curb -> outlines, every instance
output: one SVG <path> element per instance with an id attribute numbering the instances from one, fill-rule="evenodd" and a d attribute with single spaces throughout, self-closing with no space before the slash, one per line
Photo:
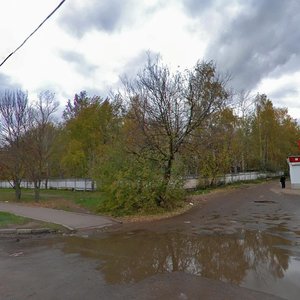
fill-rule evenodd
<path id="1" fill-rule="evenodd" d="M 38 234 L 44 234 L 57 233 L 57 229 L 45 228 L 38 228 L 34 229 L 26 228 L 19 228 L 7 229 L 3 228 L 5 229 L 0 229 L 0 235 L 15 234 L 19 235 Z"/>

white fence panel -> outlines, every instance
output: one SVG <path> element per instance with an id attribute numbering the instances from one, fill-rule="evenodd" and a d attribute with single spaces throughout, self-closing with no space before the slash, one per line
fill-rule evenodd
<path id="1" fill-rule="evenodd" d="M 41 182 L 41 188 L 44 189 L 56 189 L 77 190 L 88 191 L 92 191 L 96 189 L 96 183 L 91 179 L 51 179 L 46 182 L 45 180 Z M 32 189 L 35 187 L 34 186 L 33 182 L 32 182 L 24 180 L 21 183 L 21 188 L 27 188 Z M 13 186 L 12 182 L 8 181 L 0 181 L 0 188 L 12 188 Z"/>
<path id="2" fill-rule="evenodd" d="M 241 181 L 247 181 L 254 180 L 262 178 L 273 177 L 279 176 L 283 174 L 283 172 L 276 172 L 272 173 L 270 172 L 266 173 L 260 172 L 243 172 L 245 173 L 227 174 L 221 177 L 217 177 L 216 180 L 217 183 L 223 183 L 228 184 Z M 199 181 L 202 179 L 203 181 L 203 178 L 190 178 L 188 179 L 187 179 L 184 185 L 185 190 L 186 189 L 195 189 L 199 185 Z"/>
<path id="3" fill-rule="evenodd" d="M 49 179 L 48 182 L 44 181 L 41 182 L 41 188 L 45 189 L 47 186 L 47 189 L 62 189 L 73 190 L 92 191 L 96 189 L 96 182 L 91 179 Z M 241 181 L 253 180 L 261 178 L 274 177 L 279 176 L 283 174 L 283 172 L 272 173 L 252 172 L 244 172 L 246 173 L 226 174 L 225 176 L 217 178 L 217 182 L 226 184 Z M 199 178 L 189 178 L 185 180 L 184 189 L 195 189 L 199 184 Z M 21 184 L 21 188 L 34 188 L 33 182 L 23 180 Z M 0 188 L 12 188 L 12 182 L 6 181 L 0 181 Z"/>

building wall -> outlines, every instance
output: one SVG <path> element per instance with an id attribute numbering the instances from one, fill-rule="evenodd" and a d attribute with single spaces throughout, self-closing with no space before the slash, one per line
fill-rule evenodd
<path id="1" fill-rule="evenodd" d="M 291 186 L 292 188 L 296 188 L 300 189 L 300 163 L 298 164 L 293 163 L 289 163 L 290 175 Z"/>

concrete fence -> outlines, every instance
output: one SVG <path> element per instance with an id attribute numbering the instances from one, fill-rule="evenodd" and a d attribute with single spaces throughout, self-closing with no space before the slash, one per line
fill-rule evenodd
<path id="1" fill-rule="evenodd" d="M 228 184 L 236 182 L 245 181 L 249 181 L 258 179 L 269 178 L 280 176 L 284 173 L 282 172 L 244 172 L 240 173 L 237 173 L 227 174 L 223 176 L 218 177 L 213 181 L 217 184 Z M 194 189 L 198 186 L 204 185 L 205 186 L 210 179 L 208 178 L 204 178 L 198 177 L 200 178 L 188 178 L 185 183 L 184 186 L 185 189 Z"/>
<path id="2" fill-rule="evenodd" d="M 96 189 L 96 183 L 94 180 L 90 179 L 78 179 L 74 178 L 76 179 L 49 179 L 48 181 L 44 180 L 41 183 L 41 189 L 58 189 L 75 190 L 88 191 L 92 191 Z M 21 187 L 23 188 L 27 188 L 31 189 L 35 187 L 34 186 L 33 182 L 32 182 L 24 180 L 21 183 Z M 10 181 L 0 181 L 0 188 L 12 188 L 14 184 Z"/>
<path id="3" fill-rule="evenodd" d="M 94 191 L 96 188 L 96 182 L 91 179 L 50 179 L 47 181 L 41 181 L 41 189 L 60 189 L 71 190 L 90 191 Z M 246 181 L 258 179 L 263 178 L 269 178 L 279 176 L 283 174 L 283 172 L 269 173 L 271 172 L 246 172 L 244 173 L 227 174 L 224 176 L 218 177 L 214 180 L 216 184 L 227 184 L 242 181 Z M 187 178 L 183 188 L 188 189 L 194 189 L 201 185 L 205 185 L 205 183 L 209 182 L 209 178 L 203 178 Z M 0 181 L 0 188 L 12 188 L 14 184 L 10 181 Z M 21 184 L 21 188 L 34 188 L 33 182 L 28 181 L 24 180 Z"/>

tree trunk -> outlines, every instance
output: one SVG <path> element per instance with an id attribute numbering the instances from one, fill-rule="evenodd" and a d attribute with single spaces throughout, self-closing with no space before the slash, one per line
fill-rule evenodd
<path id="1" fill-rule="evenodd" d="M 242 168 L 242 172 L 245 172 L 245 161 L 244 150 L 242 153 L 242 164 L 241 162 Z"/>
<path id="2" fill-rule="evenodd" d="M 35 200 L 37 203 L 40 199 L 40 182 L 41 181 L 38 180 L 34 181 L 34 194 Z"/>
<path id="3" fill-rule="evenodd" d="M 15 180 L 14 181 L 15 197 L 16 201 L 19 201 L 21 198 L 21 191 L 20 180 L 17 179 Z"/>
<path id="4" fill-rule="evenodd" d="M 174 158 L 170 157 L 167 162 L 165 169 L 164 176 L 164 182 L 167 187 L 171 178 L 172 167 L 173 159 Z"/>
<path id="5" fill-rule="evenodd" d="M 174 157 L 172 156 L 171 155 L 166 163 L 166 164 L 164 172 L 163 181 L 163 187 L 161 192 L 159 196 L 158 202 L 157 204 L 162 207 L 166 207 L 167 203 L 166 202 L 166 197 L 167 188 L 168 188 L 171 177 L 173 161 Z"/>

